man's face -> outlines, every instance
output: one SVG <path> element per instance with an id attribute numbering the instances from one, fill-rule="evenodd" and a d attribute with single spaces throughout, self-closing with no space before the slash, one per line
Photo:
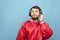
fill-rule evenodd
<path id="1" fill-rule="evenodd" d="M 31 17 L 37 19 L 38 18 L 40 14 L 39 9 L 33 8 L 32 7 L 31 13 Z"/>

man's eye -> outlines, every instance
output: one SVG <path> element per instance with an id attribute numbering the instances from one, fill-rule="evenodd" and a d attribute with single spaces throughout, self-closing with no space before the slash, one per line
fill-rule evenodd
<path id="1" fill-rule="evenodd" d="M 35 11 L 30 11 L 33 12 Z"/>

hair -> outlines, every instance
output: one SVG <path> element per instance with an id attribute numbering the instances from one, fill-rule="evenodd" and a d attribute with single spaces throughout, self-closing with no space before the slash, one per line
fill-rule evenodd
<path id="1" fill-rule="evenodd" d="M 31 16 L 31 11 L 33 8 L 38 9 L 39 9 L 40 14 L 43 14 L 41 8 L 38 6 L 33 6 L 29 11 L 29 16 Z"/>

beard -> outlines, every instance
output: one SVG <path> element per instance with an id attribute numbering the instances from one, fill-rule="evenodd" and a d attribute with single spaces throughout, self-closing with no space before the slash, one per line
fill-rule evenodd
<path id="1" fill-rule="evenodd" d="M 38 17 L 32 17 L 33 20 L 38 20 Z"/>

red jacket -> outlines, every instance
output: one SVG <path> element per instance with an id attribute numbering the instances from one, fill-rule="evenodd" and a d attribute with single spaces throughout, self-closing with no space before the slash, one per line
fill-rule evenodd
<path id="1" fill-rule="evenodd" d="M 53 33 L 51 29 L 48 24 L 48 23 L 45 22 L 41 24 L 40 23 L 39 21 L 35 23 L 35 22 L 29 20 L 25 22 L 24 22 L 21 27 L 17 35 L 16 40 L 45 40 L 51 37 Z"/>

